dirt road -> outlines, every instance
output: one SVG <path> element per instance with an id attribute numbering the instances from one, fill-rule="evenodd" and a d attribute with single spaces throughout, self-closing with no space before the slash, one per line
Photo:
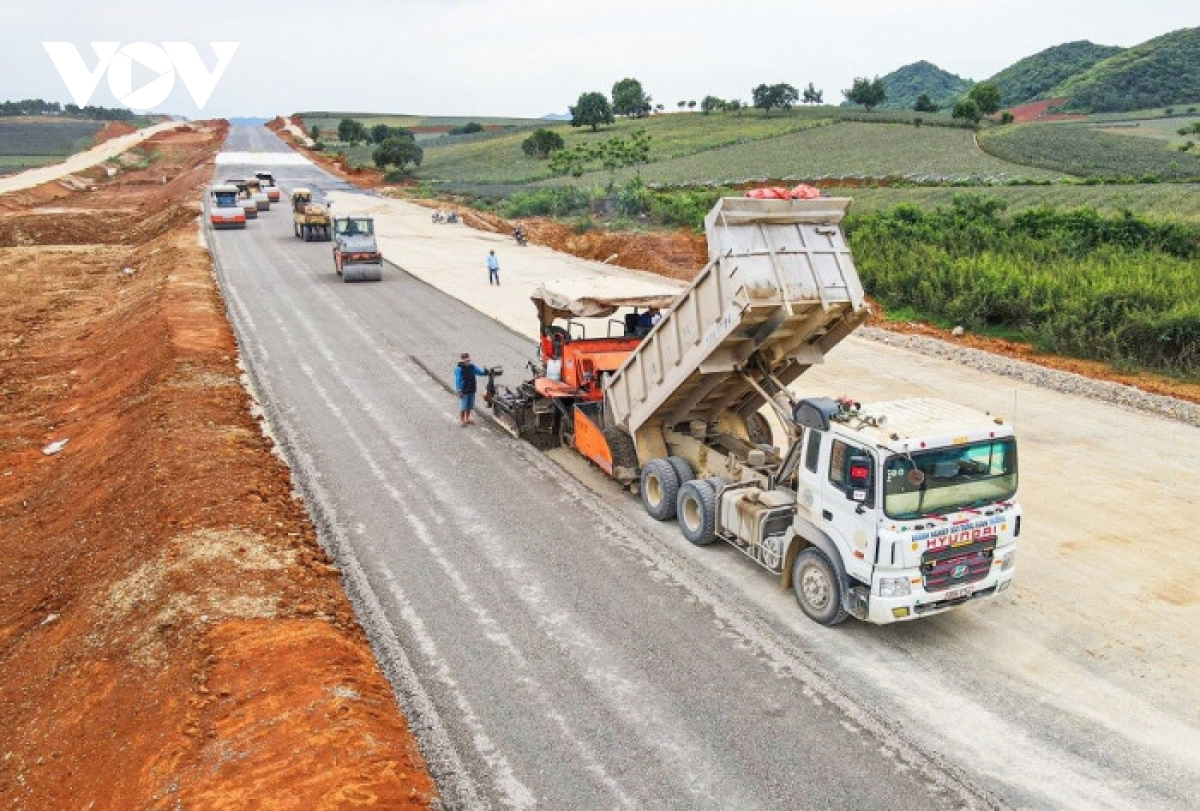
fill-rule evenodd
<path id="1" fill-rule="evenodd" d="M 93 191 L 73 191 L 54 183 L 0 197 L 0 716 L 0 807 L 30 809 L 429 807 L 434 787 L 303 508 L 294 498 L 289 476 L 252 414 L 208 254 L 198 241 L 199 199 L 226 127 L 216 124 L 153 137 L 146 169 L 89 176 Z"/>

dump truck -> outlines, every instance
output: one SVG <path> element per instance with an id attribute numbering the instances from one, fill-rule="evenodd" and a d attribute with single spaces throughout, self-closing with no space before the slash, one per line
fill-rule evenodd
<path id="1" fill-rule="evenodd" d="M 261 189 L 268 197 L 269 203 L 279 203 L 281 196 L 280 189 L 276 186 L 272 173 L 264 170 L 261 170 L 254 173 L 260 184 Z"/>
<path id="2" fill-rule="evenodd" d="M 291 202 L 293 213 L 294 235 L 306 241 L 329 241 L 331 237 L 330 216 L 328 207 L 321 203 L 313 202 L 313 194 L 309 188 L 294 188 L 291 195 Z"/>
<path id="3" fill-rule="evenodd" d="M 1002 417 L 927 397 L 865 404 L 842 397 L 792 395 L 790 385 L 868 318 L 869 308 L 841 224 L 851 200 L 839 197 L 798 200 L 722 198 L 705 219 L 710 261 L 643 338 L 630 328 L 637 312 L 612 322 L 622 341 L 606 346 L 582 335 L 576 324 L 590 306 L 541 289 L 534 297 L 543 331 L 534 378 L 515 390 L 502 389 L 488 399 L 500 423 L 541 445 L 564 444 L 577 450 L 618 481 L 637 491 L 647 514 L 661 521 L 676 519 L 686 540 L 699 546 L 725 541 L 780 579 L 781 587 L 792 589 L 803 612 L 818 624 L 833 625 L 850 616 L 880 624 L 917 619 L 998 594 L 1011 585 L 1022 514 L 1017 499 L 1017 448 L 1013 427 Z M 784 434 L 777 444 L 753 433 L 764 410 L 773 413 Z M 623 300 L 610 295 L 598 313 Z"/>
<path id="4" fill-rule="evenodd" d="M 235 185 L 221 184 L 211 187 L 209 194 L 209 222 L 215 228 L 239 228 L 244 229 L 246 225 L 246 218 L 245 213 L 240 204 L 238 190 Z"/>
<path id="5" fill-rule="evenodd" d="M 380 281 L 382 277 L 382 258 L 375 241 L 373 218 L 366 216 L 350 216 L 333 219 L 334 238 L 333 251 L 335 269 L 345 282 L 362 281 Z"/>

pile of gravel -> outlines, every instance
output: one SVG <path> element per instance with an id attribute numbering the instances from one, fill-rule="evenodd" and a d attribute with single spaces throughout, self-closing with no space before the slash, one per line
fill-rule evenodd
<path id="1" fill-rule="evenodd" d="M 893 332 L 877 328 L 863 327 L 856 332 L 858 336 L 925 355 L 958 363 L 977 370 L 1003 376 L 1063 393 L 1109 402 L 1125 408 L 1148 413 L 1200 427 L 1200 405 L 1170 397 L 1148 393 L 1123 384 L 1096 380 L 1073 373 L 1061 371 L 963 346 L 939 339 Z"/>

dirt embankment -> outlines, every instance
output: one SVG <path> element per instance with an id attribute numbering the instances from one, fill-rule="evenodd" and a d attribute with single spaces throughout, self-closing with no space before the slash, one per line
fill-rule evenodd
<path id="1" fill-rule="evenodd" d="M 336 176 L 361 188 L 372 189 L 385 184 L 383 174 L 377 170 L 363 167 L 353 167 L 338 157 L 324 152 L 315 150 L 298 140 L 286 126 L 289 123 L 305 132 L 303 121 L 299 116 L 293 115 L 286 122 L 282 117 L 277 117 L 265 125 L 296 150 L 312 161 Z"/>
<path id="2" fill-rule="evenodd" d="M 0 525 L 0 805 L 13 809 L 332 807 L 428 808 L 434 787 L 304 510 L 293 496 L 288 472 L 262 434 L 239 382 L 235 345 L 197 230 L 198 200 L 225 132 L 224 124 L 155 137 L 148 145 L 149 166 L 108 176 L 105 170 L 0 198 Z"/>
<path id="3" fill-rule="evenodd" d="M 137 128 L 127 123 L 118 121 L 111 121 L 104 125 L 97 133 L 94 137 L 92 143 L 93 147 L 101 144 L 118 137 L 132 133 L 137 131 Z"/>

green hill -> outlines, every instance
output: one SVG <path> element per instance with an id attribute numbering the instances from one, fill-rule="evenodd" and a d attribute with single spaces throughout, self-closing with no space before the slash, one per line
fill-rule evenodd
<path id="1" fill-rule="evenodd" d="M 1000 88 L 1003 107 L 1011 107 L 1047 97 L 1054 88 L 1071 78 L 1086 71 L 1098 63 L 1125 50 L 1117 46 L 1098 45 L 1087 41 L 1077 41 L 1052 47 L 1021 60 L 992 76 L 988 81 L 996 83 Z"/>
<path id="2" fill-rule="evenodd" d="M 882 77 L 882 81 L 887 89 L 887 99 L 879 108 L 912 110 L 919 95 L 925 92 L 939 107 L 947 107 L 970 89 L 973 83 L 969 80 L 948 72 L 927 61 L 923 60 L 900 68 Z M 849 106 L 848 101 L 842 106 Z"/>
<path id="3" fill-rule="evenodd" d="M 1147 109 L 1200 101 L 1200 27 L 1175 31 L 1148 41 L 1099 62 L 1083 73 L 1069 78 L 1052 91 L 1052 95 L 1068 97 L 1065 109 L 1074 111 L 1105 112 Z"/>

